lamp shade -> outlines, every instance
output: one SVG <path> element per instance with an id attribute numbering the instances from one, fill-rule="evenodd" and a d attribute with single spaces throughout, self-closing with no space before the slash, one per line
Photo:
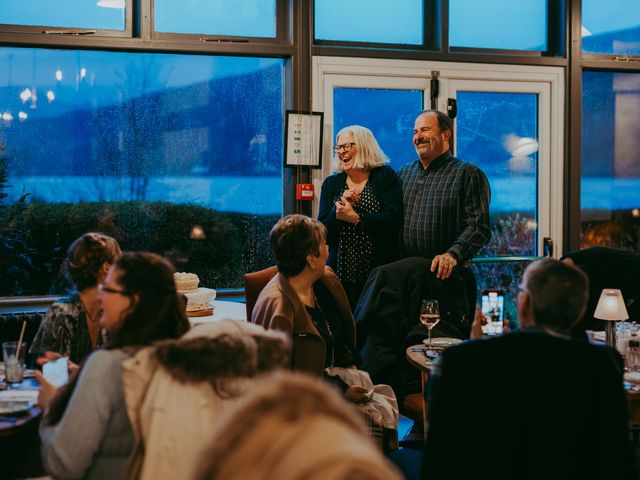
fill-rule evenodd
<path id="1" fill-rule="evenodd" d="M 603 320 L 616 321 L 626 320 L 629 318 L 622 294 L 619 289 L 603 289 L 594 314 L 594 318 Z"/>

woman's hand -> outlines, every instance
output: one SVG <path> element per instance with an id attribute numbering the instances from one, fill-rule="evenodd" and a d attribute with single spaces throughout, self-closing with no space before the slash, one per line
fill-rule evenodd
<path id="1" fill-rule="evenodd" d="M 353 403 L 358 404 L 363 404 L 369 401 L 368 389 L 357 385 L 350 385 L 347 389 L 344 394 L 345 399 Z"/>
<path id="2" fill-rule="evenodd" d="M 41 366 L 49 362 L 62 358 L 62 355 L 56 352 L 50 351 L 45 351 L 43 356 L 37 358 L 36 363 Z M 73 362 L 69 360 L 68 363 L 68 370 L 69 376 L 75 372 L 79 369 L 79 366 Z"/>
<path id="3" fill-rule="evenodd" d="M 336 204 L 336 219 L 340 220 L 355 224 L 359 222 L 360 218 L 358 214 L 354 211 L 351 203 L 347 202 L 339 201 Z"/>
<path id="4" fill-rule="evenodd" d="M 353 204 L 357 202 L 359 198 L 360 193 L 354 190 L 346 189 L 343 193 L 341 200 L 344 203 L 348 203 Z"/>
<path id="5" fill-rule="evenodd" d="M 43 411 L 47 411 L 52 399 L 57 393 L 58 389 L 53 385 L 46 380 L 41 372 L 36 370 L 35 375 L 36 380 L 40 383 L 40 388 L 37 403 Z"/>

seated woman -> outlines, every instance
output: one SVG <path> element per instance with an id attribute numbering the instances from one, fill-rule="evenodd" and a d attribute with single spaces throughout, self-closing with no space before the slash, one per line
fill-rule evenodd
<path id="1" fill-rule="evenodd" d="M 292 339 L 291 368 L 317 375 L 323 374 L 342 387 L 346 399 L 354 403 L 367 405 L 362 408 L 374 410 L 382 417 L 377 420 L 386 428 L 397 429 L 397 404 L 391 388 L 386 386 L 375 395 L 373 386 L 367 373 L 355 369 L 355 324 L 345 292 L 335 274 L 326 264 L 328 256 L 328 247 L 326 243 L 326 229 L 322 223 L 302 215 L 289 215 L 277 222 L 270 233 L 270 241 L 279 271 L 264 288 L 258 298 L 252 314 L 252 321 L 268 328 L 285 331 Z"/>
<path id="2" fill-rule="evenodd" d="M 50 306 L 30 348 L 30 353 L 43 357 L 38 363 L 44 363 L 49 359 L 61 356 L 68 356 L 71 362 L 78 364 L 89 354 L 106 343 L 106 330 L 100 326 L 100 312 L 101 308 L 98 289 L 98 285 L 103 282 L 109 269 L 121 252 L 116 239 L 100 233 L 86 233 L 77 239 L 70 245 L 63 267 L 66 274 L 77 290 L 73 295 L 59 299 Z"/>
<path id="3" fill-rule="evenodd" d="M 127 478 L 162 480 L 192 478 L 200 448 L 224 415 L 254 383 L 254 376 L 283 367 L 289 361 L 290 341 L 283 332 L 270 331 L 245 321 L 220 320 L 195 326 L 180 339 L 161 342 L 155 346 L 145 348 L 123 363 L 123 377 L 126 401 L 136 443 Z"/>
<path id="4" fill-rule="evenodd" d="M 142 253 L 124 253 L 111 268 L 100 290 L 102 308 L 101 325 L 109 331 L 110 339 L 105 348 L 90 355 L 70 383 L 58 392 L 37 372 L 37 378 L 42 383 L 39 402 L 44 411 L 44 417 L 40 427 L 40 433 L 43 463 L 47 473 L 56 478 L 124 478 L 134 439 L 130 422 L 126 412 L 122 375 L 122 363 L 140 348 L 162 339 L 178 338 L 189 329 L 184 304 L 177 294 L 173 276 L 174 268 L 158 254 Z"/>

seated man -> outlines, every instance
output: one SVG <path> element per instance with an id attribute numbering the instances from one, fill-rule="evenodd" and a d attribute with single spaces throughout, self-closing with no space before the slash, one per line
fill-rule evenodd
<path id="1" fill-rule="evenodd" d="M 585 313 L 572 332 L 573 336 L 577 338 L 584 337 L 585 330 L 604 330 L 604 321 L 598 320 L 593 317 L 601 293 L 604 288 L 611 288 L 620 289 L 625 301 L 630 321 L 640 321 L 640 254 L 632 252 L 606 247 L 593 247 L 568 253 L 562 259 L 566 264 L 578 266 L 589 278 L 589 296 L 588 305 Z"/>
<path id="2" fill-rule="evenodd" d="M 457 479 L 480 478 L 504 479 L 541 478 L 620 479 L 635 478 L 635 460 L 629 439 L 626 402 L 621 370 L 614 360 L 614 350 L 571 340 L 567 334 L 584 313 L 588 292 L 588 281 L 584 273 L 557 260 L 545 259 L 530 265 L 525 271 L 518 303 L 521 330 L 498 337 L 474 340 L 445 350 L 429 383 L 429 430 L 425 450 L 423 473 L 429 479 Z"/>

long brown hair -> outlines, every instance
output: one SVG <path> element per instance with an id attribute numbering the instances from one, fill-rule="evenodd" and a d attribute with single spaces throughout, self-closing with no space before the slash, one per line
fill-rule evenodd
<path id="1" fill-rule="evenodd" d="M 114 332 L 106 349 L 128 349 L 135 350 L 140 347 L 149 345 L 159 340 L 178 338 L 189 329 L 189 323 L 186 318 L 184 301 L 177 293 L 173 276 L 174 268 L 168 261 L 156 254 L 145 252 L 126 252 L 116 260 L 114 267 L 121 273 L 117 281 L 127 295 L 136 294 L 139 299 L 123 320 L 121 326 Z M 76 385 L 84 363 L 70 379 L 69 383 L 60 389 L 52 401 L 44 421 L 49 425 L 56 425 L 63 416 Z"/>

